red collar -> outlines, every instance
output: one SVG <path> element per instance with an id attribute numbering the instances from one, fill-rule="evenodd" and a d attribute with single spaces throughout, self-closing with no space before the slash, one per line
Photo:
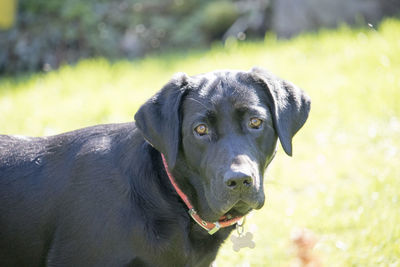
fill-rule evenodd
<path id="1" fill-rule="evenodd" d="M 216 232 L 221 228 L 229 227 L 229 226 L 233 225 L 243 218 L 244 217 L 238 217 L 228 220 L 226 220 L 224 216 L 219 219 L 219 221 L 213 222 L 208 222 L 201 219 L 201 218 L 190 202 L 188 198 L 182 191 L 178 186 L 174 178 L 170 172 L 165 158 L 163 154 L 161 153 L 163 164 L 170 181 L 176 191 L 181 198 L 189 209 L 188 212 L 195 222 L 199 225 L 204 229 L 207 230 L 210 235 L 214 234 Z"/>

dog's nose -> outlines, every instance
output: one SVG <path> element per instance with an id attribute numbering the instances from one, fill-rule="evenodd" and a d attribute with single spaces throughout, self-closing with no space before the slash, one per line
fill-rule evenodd
<path id="1" fill-rule="evenodd" d="M 251 176 L 245 173 L 241 172 L 237 172 L 229 171 L 224 176 L 224 182 L 227 187 L 233 190 L 244 189 L 251 187 L 253 184 L 253 180 Z"/>

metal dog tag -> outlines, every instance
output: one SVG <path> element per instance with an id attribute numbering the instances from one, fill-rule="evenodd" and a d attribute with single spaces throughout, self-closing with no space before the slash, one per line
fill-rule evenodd
<path id="1" fill-rule="evenodd" d="M 236 226 L 236 230 L 237 236 L 234 234 L 232 234 L 230 239 L 233 244 L 232 249 L 236 252 L 240 252 L 238 251 L 242 248 L 246 248 L 247 247 L 252 249 L 255 248 L 255 242 L 251 239 L 253 239 L 253 234 L 249 232 L 244 233 L 244 226 L 245 220 L 244 218 L 241 224 L 237 223 Z"/>

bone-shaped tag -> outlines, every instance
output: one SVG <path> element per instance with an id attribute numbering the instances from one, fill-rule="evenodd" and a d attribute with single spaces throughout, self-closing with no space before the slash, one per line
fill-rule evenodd
<path id="1" fill-rule="evenodd" d="M 252 249 L 255 248 L 255 242 L 251 239 L 253 239 L 253 234 L 249 232 L 245 233 L 247 234 L 239 234 L 239 236 L 232 235 L 231 238 L 231 240 L 233 244 L 233 249 L 236 253 L 237 252 L 242 248 L 243 248 L 247 247 Z"/>

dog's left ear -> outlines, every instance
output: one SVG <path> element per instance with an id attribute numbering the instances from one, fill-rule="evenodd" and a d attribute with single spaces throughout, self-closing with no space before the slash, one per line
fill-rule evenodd
<path id="1" fill-rule="evenodd" d="M 256 68 L 251 69 L 250 74 L 254 81 L 266 89 L 267 94 L 270 99 L 270 103 L 274 126 L 277 132 L 280 141 L 285 152 L 290 156 L 292 156 L 292 138 L 296 133 L 304 124 L 308 117 L 310 109 L 311 101 L 308 95 L 302 90 L 290 82 L 283 80 L 275 76 L 260 68 Z"/>
<path id="2" fill-rule="evenodd" d="M 182 97 L 188 87 L 189 77 L 183 73 L 176 73 L 173 77 L 161 90 L 144 104 L 140 108 L 134 116 L 136 125 L 141 132 L 143 136 L 152 146 L 165 155 L 168 165 L 171 169 L 174 167 L 179 148 L 181 121 L 180 109 Z"/>

